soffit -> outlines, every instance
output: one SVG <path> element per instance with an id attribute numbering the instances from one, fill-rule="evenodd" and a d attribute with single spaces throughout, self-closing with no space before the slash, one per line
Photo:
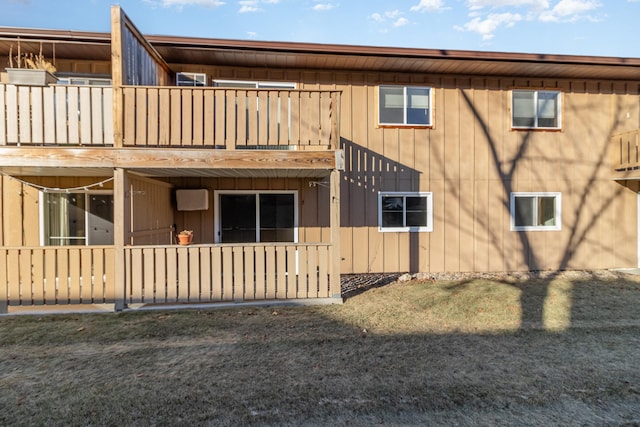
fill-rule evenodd
<path id="1" fill-rule="evenodd" d="M 269 42 L 163 36 L 149 35 L 148 39 L 168 63 L 259 68 L 366 72 L 371 71 L 488 77 L 495 76 L 507 77 L 575 79 L 640 80 L 640 58 L 628 58 L 463 51 L 427 49 L 278 42 Z M 105 33 L 11 28 L 0 28 L 0 56 L 7 56 L 12 45 L 15 53 L 17 36 L 19 35 L 22 51 L 38 52 L 42 41 L 43 54 L 49 58 L 85 59 L 90 60 L 111 60 L 110 35 Z"/>

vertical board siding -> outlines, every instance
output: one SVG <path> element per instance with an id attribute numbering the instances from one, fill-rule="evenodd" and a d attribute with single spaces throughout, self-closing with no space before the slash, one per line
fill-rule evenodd
<path id="1" fill-rule="evenodd" d="M 18 86 L 7 84 L 0 84 L 0 145 L 41 145 L 46 144 L 69 145 L 113 145 L 112 89 L 107 87 L 50 86 L 44 87 Z"/>
<path id="2" fill-rule="evenodd" d="M 128 273 L 126 283 L 127 303 L 146 303 L 151 304 L 188 302 L 192 303 L 309 298 L 326 298 L 330 296 L 329 283 L 332 268 L 330 264 L 332 253 L 330 244 L 250 244 L 246 245 L 226 245 L 168 246 L 151 248 L 139 247 L 125 247 L 125 256 Z"/>
<path id="3" fill-rule="evenodd" d="M 84 304 L 101 304 L 114 302 L 114 249 L 110 247 L 6 247 L 0 249 L 0 286 L 5 290 L 8 305 L 13 306 Z"/>

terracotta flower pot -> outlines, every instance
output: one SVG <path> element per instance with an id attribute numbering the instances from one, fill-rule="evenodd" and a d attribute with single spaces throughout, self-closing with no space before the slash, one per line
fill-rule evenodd
<path id="1" fill-rule="evenodd" d="M 185 235 L 179 234 L 178 237 L 178 243 L 181 245 L 188 245 L 192 243 L 193 235 Z"/>

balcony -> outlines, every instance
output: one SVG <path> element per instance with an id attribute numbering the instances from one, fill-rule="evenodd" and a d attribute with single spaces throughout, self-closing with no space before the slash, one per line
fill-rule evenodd
<path id="1" fill-rule="evenodd" d="M 612 135 L 610 142 L 612 167 L 615 180 L 634 179 L 640 179 L 640 129 L 635 130 Z"/>
<path id="2" fill-rule="evenodd" d="M 339 92 L 307 90 L 247 90 L 212 88 L 153 87 L 127 86 L 122 88 L 122 147 L 174 148 L 249 149 L 326 150 L 337 149 Z M 113 115 L 114 94 L 111 87 L 50 86 L 46 87 L 18 86 L 0 83 L 0 145 L 101 146 L 118 146 L 119 142 L 114 133 L 119 126 Z"/>
<path id="3" fill-rule="evenodd" d="M 96 171 L 122 167 L 156 176 L 179 173 L 186 177 L 190 173 L 200 176 L 222 176 L 232 170 L 248 176 L 322 176 L 332 169 L 343 169 L 338 126 L 340 95 L 339 91 L 297 90 L 246 90 L 223 88 L 192 88 L 161 86 L 125 86 L 121 88 L 59 85 L 40 87 L 0 84 L 0 166 L 8 174 L 43 174 L 43 168 L 55 174 L 55 168 L 65 168 L 69 174 L 92 168 Z"/>

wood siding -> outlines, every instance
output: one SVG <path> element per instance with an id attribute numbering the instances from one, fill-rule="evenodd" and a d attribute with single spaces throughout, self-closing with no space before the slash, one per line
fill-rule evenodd
<path id="1" fill-rule="evenodd" d="M 203 69 L 215 79 L 267 80 L 300 82 L 300 89 L 341 90 L 340 136 L 345 155 L 346 170 L 342 175 L 341 241 L 342 273 L 389 272 L 495 271 L 541 269 L 589 269 L 636 266 L 638 261 L 637 182 L 612 180 L 609 146 L 611 134 L 640 129 L 640 82 L 615 82 L 455 77 L 404 74 L 307 72 L 290 70 L 255 70 L 235 68 Z M 433 87 L 433 128 L 382 128 L 377 125 L 377 88 L 379 84 L 417 85 Z M 378 191 L 433 191 L 433 232 L 413 233 L 379 233 L 378 224 Z M 510 122 L 510 92 L 513 87 L 562 91 L 562 131 L 513 131 Z M 562 229 L 558 231 L 515 232 L 510 230 L 509 194 L 516 191 L 554 191 L 562 193 Z"/>

